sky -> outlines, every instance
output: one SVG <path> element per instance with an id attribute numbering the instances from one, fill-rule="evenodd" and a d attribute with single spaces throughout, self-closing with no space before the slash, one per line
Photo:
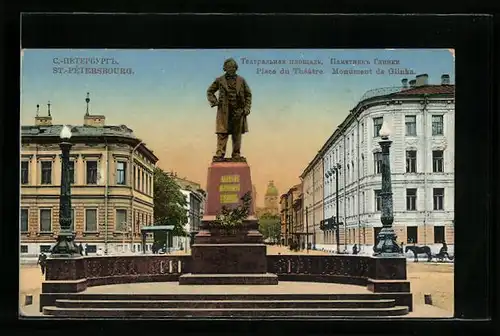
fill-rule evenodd
<path id="1" fill-rule="evenodd" d="M 153 150 L 160 160 L 157 165 L 164 170 L 173 171 L 205 187 L 207 171 L 216 147 L 215 123 L 216 109 L 210 108 L 205 92 L 215 78 L 223 74 L 222 66 L 225 59 L 233 57 L 239 65 L 238 74 L 245 78 L 252 92 L 252 110 L 248 118 L 249 130 L 243 137 L 242 152 L 251 167 L 252 179 L 257 191 L 257 206 L 261 206 L 268 181 L 273 180 L 280 193 L 284 193 L 292 186 L 300 182 L 299 177 L 324 143 L 368 90 L 401 85 L 401 79 L 406 78 L 410 80 L 420 73 L 429 74 L 429 84 L 439 84 L 441 75 L 447 73 L 454 84 L 454 51 L 449 49 L 349 49 L 303 49 L 225 49 L 101 50 L 24 49 L 21 53 L 21 125 L 33 125 L 36 112 L 36 105 L 40 103 L 40 115 L 46 115 L 49 100 L 54 124 L 82 125 L 86 107 L 86 92 L 90 93 L 90 114 L 105 115 L 107 125 L 126 125 Z M 334 69 L 371 69 L 372 74 L 356 75 L 333 74 Z M 365 60 L 371 64 L 331 64 L 333 60 Z M 407 69 L 416 72 L 409 75 L 389 73 L 389 68 Z M 102 74 L 90 73 L 105 68 L 118 68 L 118 74 Z M 257 64 L 259 60 L 282 60 L 288 64 Z M 289 60 L 310 61 L 314 64 L 290 64 Z M 295 68 L 316 70 L 300 74 L 293 72 Z M 389 60 L 395 64 L 379 64 L 381 60 Z M 289 74 L 283 73 L 282 69 L 287 69 Z"/>

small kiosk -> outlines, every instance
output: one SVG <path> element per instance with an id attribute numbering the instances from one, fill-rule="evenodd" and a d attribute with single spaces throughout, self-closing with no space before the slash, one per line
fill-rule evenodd
<path id="1" fill-rule="evenodd" d="M 166 232 L 167 234 L 167 251 L 170 250 L 171 231 L 174 229 L 174 225 L 168 225 L 164 226 L 145 226 L 141 228 L 142 240 L 142 251 L 144 255 L 146 252 L 146 239 L 147 233 L 152 232 Z"/>

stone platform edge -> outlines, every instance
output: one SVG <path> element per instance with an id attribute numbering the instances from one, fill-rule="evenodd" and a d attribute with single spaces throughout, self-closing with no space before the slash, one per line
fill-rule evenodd
<path id="1" fill-rule="evenodd" d="M 179 276 L 179 285 L 278 285 L 278 275 L 269 273 L 259 274 L 195 274 L 190 273 Z"/>

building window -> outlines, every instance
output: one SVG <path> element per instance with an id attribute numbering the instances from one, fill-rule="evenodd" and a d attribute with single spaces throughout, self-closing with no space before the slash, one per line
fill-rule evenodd
<path id="1" fill-rule="evenodd" d="M 21 209 L 20 217 L 21 231 L 22 233 L 28 232 L 29 214 L 28 209 Z"/>
<path id="2" fill-rule="evenodd" d="M 86 170 L 87 180 L 87 184 L 97 184 L 97 161 L 87 161 L 86 164 Z"/>
<path id="3" fill-rule="evenodd" d="M 375 153 L 374 154 L 374 172 L 375 174 L 379 174 L 381 173 L 382 163 L 382 154 L 381 152 L 377 152 Z"/>
<path id="4" fill-rule="evenodd" d="M 126 232 L 127 226 L 127 210 L 123 209 L 117 209 L 116 212 L 116 222 L 115 224 L 117 233 L 118 232 Z"/>
<path id="5" fill-rule="evenodd" d="M 117 161 L 117 168 L 116 172 L 117 180 L 117 184 L 122 185 L 126 185 L 126 162 L 119 161 L 118 163 Z"/>
<path id="6" fill-rule="evenodd" d="M 364 175 L 364 156 L 362 153 L 361 158 L 361 165 L 359 173 L 360 173 L 360 177 L 363 177 Z"/>
<path id="7" fill-rule="evenodd" d="M 26 245 L 21 245 L 21 251 L 19 252 L 24 253 L 28 253 L 28 246 Z"/>
<path id="8" fill-rule="evenodd" d="M 138 169 L 138 190 L 141 191 L 142 189 L 142 182 L 141 178 L 142 176 L 141 171 L 142 170 Z"/>
<path id="9" fill-rule="evenodd" d="M 88 232 L 96 232 L 98 231 L 97 226 L 97 209 L 85 209 L 85 231 Z"/>
<path id="10" fill-rule="evenodd" d="M 137 167 L 135 166 L 134 165 L 133 174 L 134 188 L 137 189 Z"/>
<path id="11" fill-rule="evenodd" d="M 381 190 L 374 190 L 375 200 L 375 211 L 381 211 L 382 201 L 381 194 Z"/>
<path id="12" fill-rule="evenodd" d="M 443 151 L 441 150 L 434 150 L 433 152 L 432 150 L 433 162 L 433 172 L 442 172 L 444 171 L 443 162 L 444 162 L 443 157 Z"/>
<path id="13" fill-rule="evenodd" d="M 408 211 L 414 211 L 416 210 L 417 190 L 418 189 L 406 189 L 406 207 Z"/>
<path id="14" fill-rule="evenodd" d="M 414 115 L 406 115 L 405 118 L 405 124 L 406 136 L 416 136 L 416 116 Z"/>
<path id="15" fill-rule="evenodd" d="M 145 191 L 145 187 L 146 183 L 145 174 L 144 170 L 141 172 L 142 176 L 142 182 L 143 180 L 141 191 L 143 192 Z"/>
<path id="16" fill-rule="evenodd" d="M 96 253 L 97 251 L 97 245 L 89 245 L 85 246 L 87 247 L 87 253 Z"/>
<path id="17" fill-rule="evenodd" d="M 52 162 L 50 161 L 41 161 L 41 184 L 52 184 Z"/>
<path id="18" fill-rule="evenodd" d="M 443 210 L 444 208 L 444 188 L 434 188 L 433 191 L 433 196 L 434 210 Z"/>
<path id="19" fill-rule="evenodd" d="M 444 243 L 445 241 L 445 227 L 443 226 L 434 226 L 434 243 Z"/>
<path id="20" fill-rule="evenodd" d="M 443 135 L 443 115 L 433 115 L 432 118 L 432 135 Z"/>
<path id="21" fill-rule="evenodd" d="M 365 205 L 364 192 L 361 192 L 360 200 L 359 200 L 361 203 L 360 202 L 361 208 L 362 213 L 366 212 L 365 211 Z"/>
<path id="22" fill-rule="evenodd" d="M 52 210 L 50 209 L 41 209 L 40 212 L 40 232 L 51 232 L 52 230 Z"/>
<path id="23" fill-rule="evenodd" d="M 407 150 L 406 153 L 406 173 L 415 173 L 416 171 L 416 167 L 417 151 L 413 150 Z"/>
<path id="24" fill-rule="evenodd" d="M 21 184 L 28 184 L 29 182 L 29 162 L 27 161 L 22 161 L 21 164 Z"/>
<path id="25" fill-rule="evenodd" d="M 70 161 L 69 164 L 69 175 L 70 183 L 73 184 L 75 183 L 75 163 L 74 161 Z"/>
<path id="26" fill-rule="evenodd" d="M 379 132 L 382 126 L 383 122 L 383 117 L 376 117 L 378 118 L 373 118 L 374 132 L 374 137 L 379 137 Z"/>
<path id="27" fill-rule="evenodd" d="M 408 226 L 407 229 L 407 243 L 410 244 L 417 244 L 418 242 L 418 227 L 416 226 Z"/>
<path id="28" fill-rule="evenodd" d="M 51 249 L 51 245 L 40 245 L 40 252 L 49 253 L 50 253 Z"/>

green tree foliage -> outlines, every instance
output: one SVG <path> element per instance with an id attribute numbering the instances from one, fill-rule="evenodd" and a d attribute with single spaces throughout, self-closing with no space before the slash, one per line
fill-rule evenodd
<path id="1" fill-rule="evenodd" d="M 187 200 L 184 194 L 182 194 L 180 186 L 176 182 L 171 176 L 160 168 L 156 167 L 154 171 L 154 225 L 173 225 L 174 227 L 172 234 L 174 236 L 186 236 L 187 234 L 184 229 L 184 225 L 188 222 L 188 217 L 186 208 Z M 158 232 L 155 236 L 155 241 L 162 243 L 166 242 L 166 233 L 162 233 Z"/>
<path id="2" fill-rule="evenodd" d="M 260 216 L 259 221 L 259 230 L 265 239 L 269 239 L 274 242 L 279 242 L 281 235 L 281 224 L 279 215 L 275 215 L 267 213 L 265 213 Z"/>
<path id="3" fill-rule="evenodd" d="M 236 227 L 242 224 L 244 220 L 248 217 L 252 199 L 250 191 L 248 192 L 240 199 L 243 202 L 235 208 L 231 209 L 223 205 L 219 214 L 217 214 L 216 219 L 217 223 L 224 229 L 231 229 Z"/>

